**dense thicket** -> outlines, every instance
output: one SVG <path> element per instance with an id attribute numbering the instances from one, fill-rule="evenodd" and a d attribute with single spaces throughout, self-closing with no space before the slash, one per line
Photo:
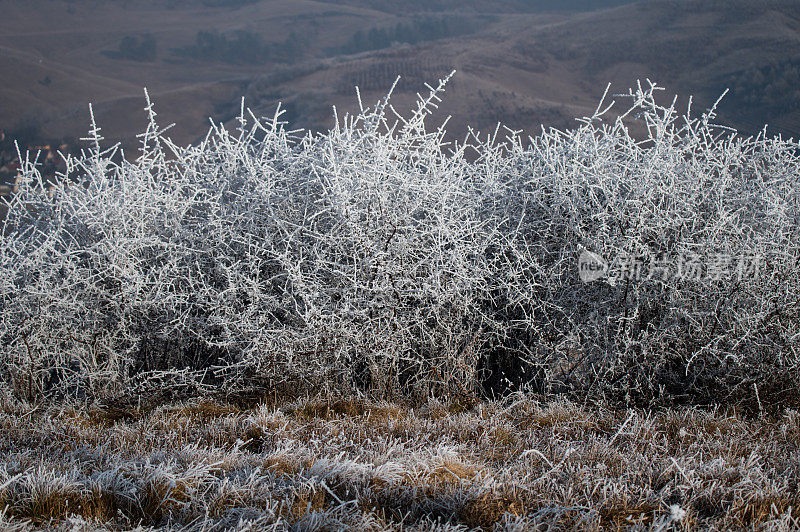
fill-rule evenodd
<path id="1" fill-rule="evenodd" d="M 474 33 L 491 21 L 484 17 L 479 20 L 472 17 L 456 16 L 438 17 L 416 17 L 409 22 L 401 22 L 392 27 L 372 28 L 366 31 L 360 30 L 355 33 L 344 46 L 337 50 L 338 53 L 355 53 L 386 48 L 396 43 L 415 44 L 422 42 Z"/>
<path id="2" fill-rule="evenodd" d="M 121 59 L 147 62 L 151 62 L 155 60 L 157 56 L 157 43 L 155 37 L 151 34 L 146 34 L 140 38 L 135 36 L 125 36 L 120 42 L 117 50 L 102 52 L 107 56 L 116 59 Z"/>
<path id="3" fill-rule="evenodd" d="M 765 110 L 770 117 L 790 113 L 800 108 L 800 58 L 793 58 L 784 60 L 772 62 L 762 65 L 753 66 L 738 73 L 730 80 L 731 92 L 731 99 L 740 105 Z"/>
<path id="4" fill-rule="evenodd" d="M 12 199 L 0 251 L 0 380 L 18 394 L 111 394 L 144 386 L 303 386 L 405 397 L 434 394 L 472 394 L 518 386 L 629 401 L 747 402 L 758 407 L 798 403 L 800 328 L 800 162 L 797 142 L 765 137 L 741 138 L 712 124 L 713 111 L 696 118 L 656 104 L 656 87 L 639 87 L 629 95 L 632 108 L 611 120 L 602 108 L 570 131 L 549 130 L 527 141 L 514 132 L 471 135 L 463 145 L 444 146 L 442 128 L 428 130 L 426 120 L 444 87 L 443 81 L 407 120 L 395 115 L 387 99 L 353 117 L 339 118 L 331 131 L 297 138 L 276 117 L 260 120 L 242 113 L 239 132 L 215 125 L 197 146 L 176 146 L 161 134 L 149 105 L 150 121 L 136 162 L 117 162 L 93 128 L 94 148 L 83 158 L 67 160 L 67 175 L 48 189 L 32 160 L 24 164 L 21 191 Z M 579 258 L 588 250 L 608 261 L 606 276 L 588 284 L 579 277 Z M 647 139 L 636 139 L 628 132 L 629 119 L 647 127 Z"/>
<path id="5" fill-rule="evenodd" d="M 299 58 L 305 50 L 308 43 L 299 35 L 293 31 L 281 42 L 264 42 L 260 35 L 246 30 L 239 30 L 230 35 L 223 34 L 212 30 L 198 31 L 194 44 L 173 50 L 176 55 L 204 61 L 217 61 L 238 64 L 260 64 L 268 62 L 292 62 Z"/>

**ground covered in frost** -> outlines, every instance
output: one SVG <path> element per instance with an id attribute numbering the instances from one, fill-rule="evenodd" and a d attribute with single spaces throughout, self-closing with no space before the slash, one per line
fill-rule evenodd
<path id="1" fill-rule="evenodd" d="M 623 411 L 558 402 L 541 402 L 530 396 L 516 396 L 503 402 L 437 402 L 413 406 L 351 399 L 271 400 L 247 403 L 217 399 L 194 399 L 155 405 L 142 401 L 84 406 L 36 408 L 7 400 L 0 414 L 0 529 L 24 530 L 41 528 L 71 530 L 118 529 L 384 530 L 687 529 L 737 529 L 788 530 L 800 527 L 800 414 L 791 410 L 777 418 L 746 419 L 732 412 L 695 410 Z"/>

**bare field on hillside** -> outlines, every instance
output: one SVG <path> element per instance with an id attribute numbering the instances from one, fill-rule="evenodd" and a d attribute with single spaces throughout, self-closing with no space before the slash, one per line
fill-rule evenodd
<path id="1" fill-rule="evenodd" d="M 468 124 L 483 131 L 493 129 L 497 121 L 535 135 L 542 125 L 562 128 L 575 125 L 571 117 L 589 114 L 600 95 L 596 88 L 611 82 L 614 89 L 629 87 L 638 79 L 668 80 L 678 91 L 698 96 L 698 106 L 706 106 L 750 69 L 791 58 L 800 40 L 797 9 L 784 2 L 773 1 L 754 7 L 745 2 L 729 2 L 723 10 L 711 0 L 676 2 L 656 1 L 635 3 L 594 11 L 532 11 L 512 2 L 470 4 L 456 10 L 449 2 L 430 3 L 421 16 L 438 17 L 471 16 L 487 22 L 475 33 L 354 53 L 339 51 L 358 31 L 378 30 L 414 20 L 417 11 L 378 3 L 309 1 L 241 2 L 233 7 L 213 6 L 214 2 L 129 3 L 55 0 L 44 7 L 16 0 L 3 3 L 0 21 L 0 71 L 6 74 L 0 92 L 0 128 L 7 130 L 34 122 L 46 137 L 81 137 L 88 121 L 86 102 L 91 101 L 108 137 L 132 148 L 141 123 L 129 121 L 131 107 L 142 107 L 142 86 L 158 101 L 170 103 L 162 121 L 178 123 L 170 133 L 178 143 L 194 142 L 210 115 L 220 122 L 234 119 L 241 96 L 247 94 L 252 108 L 269 111 L 279 102 L 304 106 L 293 115 L 299 128 L 323 129 L 331 126 L 331 103 L 353 112 L 353 85 L 360 85 L 366 98 L 381 97 L 398 75 L 406 77 L 395 97 L 412 102 L 423 81 L 438 78 L 456 68 L 464 81 L 461 95 L 448 101 L 442 113 L 455 116 L 450 128 L 455 138 L 462 138 Z M 175 51 L 193 43 L 201 30 L 230 35 L 248 31 L 269 43 L 279 43 L 293 31 L 308 41 L 302 55 L 285 65 L 270 60 L 257 65 L 182 58 Z M 778 133 L 797 134 L 800 120 L 793 102 L 774 109 L 765 101 L 753 101 L 743 106 L 735 90 L 721 109 L 722 120 L 749 133 L 769 122 Z M 151 62 L 109 58 L 124 37 L 138 37 L 150 33 L 158 44 L 157 56 Z M 487 94 L 504 95 L 496 108 L 486 108 Z M 765 88 L 787 80 L 769 78 L 760 82 Z M 760 85 L 747 89 L 760 95 Z"/>
<path id="2" fill-rule="evenodd" d="M 430 402 L 415 407 L 354 399 L 252 400 L 248 403 L 206 399 L 154 405 L 98 404 L 40 408 L 5 400 L 0 418 L 4 438 L 0 446 L 0 524 L 6 530 L 52 529 L 57 530 L 136 529 L 215 530 L 328 530 L 346 528 L 362 530 L 564 530 L 659 530 L 730 529 L 791 530 L 800 526 L 798 445 L 800 441 L 800 414 L 791 410 L 778 419 L 745 419 L 733 413 L 687 409 L 656 411 L 634 410 L 617 411 L 562 402 L 540 403 L 536 397 L 516 395 L 503 402 Z"/>

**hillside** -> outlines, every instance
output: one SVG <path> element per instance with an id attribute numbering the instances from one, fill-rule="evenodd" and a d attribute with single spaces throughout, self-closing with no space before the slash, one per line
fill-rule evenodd
<path id="1" fill-rule="evenodd" d="M 7 0 L 0 18 L 0 71 L 4 73 L 0 96 L 0 128 L 13 133 L 24 130 L 34 140 L 83 137 L 88 125 L 88 101 L 92 103 L 107 140 L 121 139 L 130 149 L 144 122 L 142 88 L 146 86 L 162 111 L 162 123 L 177 122 L 171 134 L 179 143 L 193 141 L 205 132 L 208 116 L 227 121 L 238 112 L 241 95 L 260 113 L 271 116 L 278 101 L 283 102 L 289 120 L 299 127 L 321 129 L 331 125 L 331 104 L 342 110 L 354 110 L 354 84 L 368 102 L 382 96 L 398 74 L 404 76 L 394 98 L 400 104 L 410 103 L 417 91 L 455 68 L 458 72 L 440 116 L 454 115 L 449 129 L 456 138 L 462 136 L 468 125 L 487 131 L 498 121 L 533 134 L 543 125 L 564 128 L 593 109 L 607 82 L 623 93 L 639 79 L 652 78 L 682 96 L 695 95 L 696 109 L 708 107 L 727 86 L 735 90 L 723 105 L 721 120 L 752 134 L 769 121 L 772 133 L 800 134 L 800 92 L 794 91 L 800 40 L 800 9 L 793 1 L 723 2 L 712 0 L 657 0 L 628 4 L 618 1 L 561 3 L 500 0 L 493 2 L 425 2 L 427 13 L 412 12 L 415 4 L 364 0 L 315 1 L 183 0 L 128 2 Z"/>

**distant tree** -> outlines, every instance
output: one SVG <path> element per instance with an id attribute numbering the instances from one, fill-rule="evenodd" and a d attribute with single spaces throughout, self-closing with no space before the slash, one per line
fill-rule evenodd
<path id="1" fill-rule="evenodd" d="M 394 43 L 403 43 L 412 44 L 473 33 L 477 31 L 493 19 L 485 17 L 481 20 L 465 16 L 437 16 L 433 17 L 417 17 L 408 23 L 399 23 L 393 27 L 383 28 L 371 28 L 366 33 L 362 30 L 355 32 L 345 45 L 336 51 L 342 53 L 356 53 L 387 48 Z"/>
<path id="2" fill-rule="evenodd" d="M 139 56 L 145 61 L 154 61 L 157 56 L 157 46 L 155 37 L 151 34 L 146 34 L 143 38 L 139 46 Z"/>
<path id="3" fill-rule="evenodd" d="M 264 43 L 262 38 L 259 34 L 245 30 L 239 30 L 231 36 L 227 36 L 216 31 L 206 30 L 197 32 L 195 44 L 173 50 L 176 55 L 206 61 L 217 61 L 235 64 L 262 64 L 270 61 L 283 62 L 292 62 L 303 55 L 308 45 L 308 41 L 292 30 L 289 35 L 283 42 L 273 43 Z"/>
<path id="4" fill-rule="evenodd" d="M 151 62 L 155 60 L 157 56 L 157 45 L 155 37 L 151 34 L 146 34 L 140 39 L 134 36 L 125 36 L 121 41 L 116 51 L 104 52 L 104 54 L 112 58 L 147 62 Z"/>
<path id="5" fill-rule="evenodd" d="M 756 107 L 766 111 L 770 117 L 800 109 L 800 91 L 795 89 L 800 86 L 800 57 L 751 67 L 738 73 L 728 82 L 728 86 L 733 88 L 730 98 L 732 104 L 740 103 Z"/>

